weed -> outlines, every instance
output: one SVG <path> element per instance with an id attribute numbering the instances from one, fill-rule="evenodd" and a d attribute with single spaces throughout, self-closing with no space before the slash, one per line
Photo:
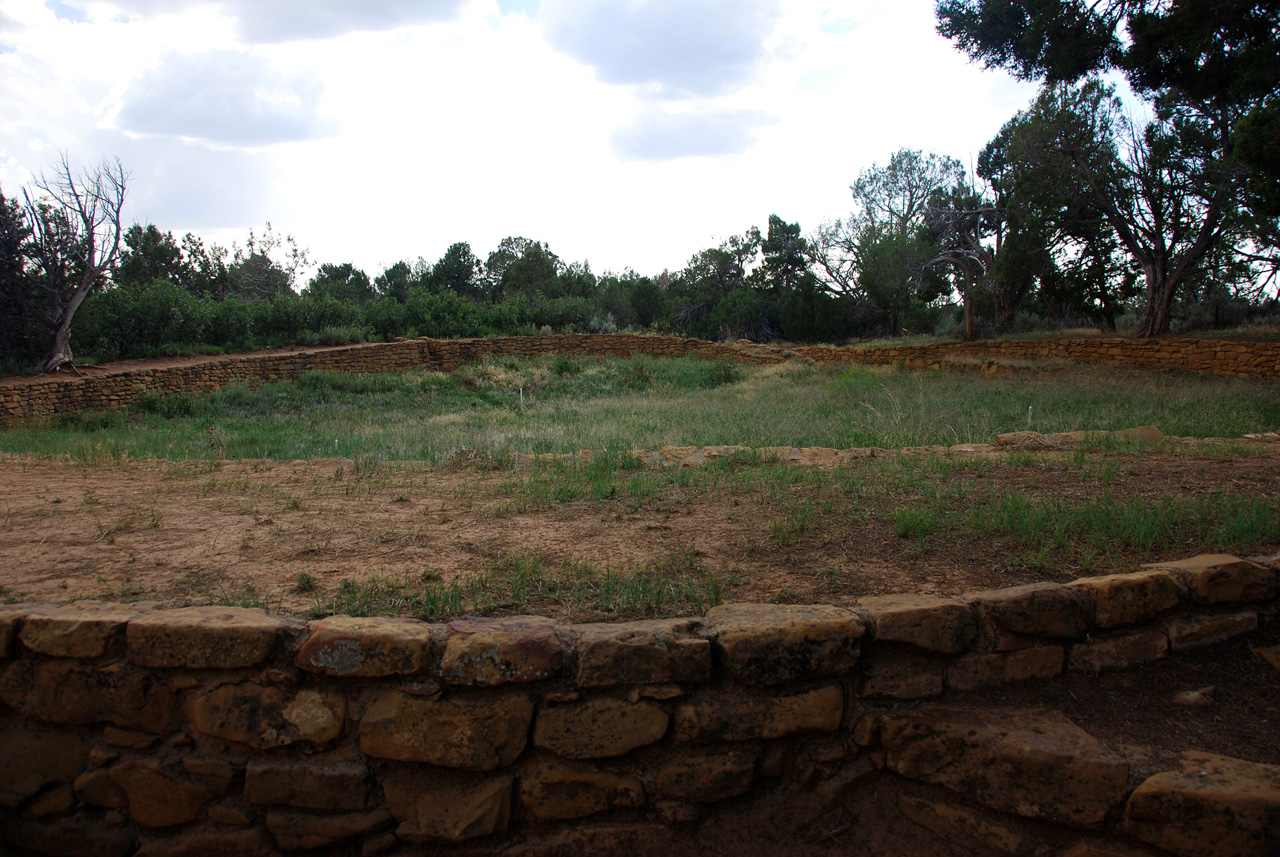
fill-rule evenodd
<path id="1" fill-rule="evenodd" d="M 315 592 L 318 588 L 318 581 L 314 576 L 307 572 L 299 572 L 296 577 L 294 582 L 293 591 L 297 593 L 310 593 Z"/>
<path id="2" fill-rule="evenodd" d="M 938 516 L 936 511 L 929 507 L 913 507 L 900 508 L 895 510 L 892 524 L 894 534 L 899 538 L 923 538 L 932 534 L 938 528 Z"/>

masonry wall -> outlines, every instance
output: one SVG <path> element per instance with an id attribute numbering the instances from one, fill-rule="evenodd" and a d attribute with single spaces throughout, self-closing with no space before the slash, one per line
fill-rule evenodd
<path id="1" fill-rule="evenodd" d="M 398 372 L 424 367 L 450 371 L 468 361 L 491 355 L 537 355 L 561 353 L 625 358 L 637 354 L 665 357 L 696 355 L 704 358 L 774 364 L 796 356 L 826 363 L 903 364 L 911 368 L 1000 370 L 1000 360 L 1066 360 L 1137 366 L 1242 377 L 1280 378 L 1280 344 L 1221 340 L 1043 339 L 941 344 L 864 349 L 811 346 L 785 350 L 746 343 L 735 345 L 680 338 L 618 334 L 585 334 L 450 340 L 421 339 L 282 354 L 251 354 L 194 361 L 167 368 L 108 372 L 87 377 L 63 376 L 0 385 L 0 422 L 91 409 L 111 409 L 125 406 L 150 389 L 167 393 L 217 390 L 237 382 L 253 383 L 296 378 L 309 371 L 364 373 Z"/>
<path id="2" fill-rule="evenodd" d="M 537 617 L 457 620 L 445 626 L 402 619 L 333 617 L 312 623 L 236 608 L 155 609 L 145 604 L 16 605 L 0 610 L 0 837 L 9 849 L 56 855 L 267 855 L 315 848 L 330 854 L 372 855 L 417 843 L 430 854 L 682 853 L 701 827 L 734 812 L 786 824 L 796 795 L 823 801 L 868 784 L 897 790 L 903 815 L 976 853 L 1099 855 L 1098 842 L 1127 842 L 1143 854 L 1273 854 L 1280 845 L 1280 768 L 1191 753 L 1180 770 L 1137 779 L 1129 762 L 1053 712 L 996 712 L 945 704 L 957 692 L 1128 666 L 1231 637 L 1276 619 L 1279 568 L 1226 556 L 1203 556 L 1130 574 L 978 593 L 962 598 L 895 596 L 866 599 L 853 611 L 829 606 L 723 605 L 698 618 L 565 627 Z"/>

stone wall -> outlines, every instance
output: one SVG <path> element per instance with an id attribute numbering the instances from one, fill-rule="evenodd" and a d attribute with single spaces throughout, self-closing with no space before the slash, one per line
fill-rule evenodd
<path id="1" fill-rule="evenodd" d="M 1271 855 L 1280 847 L 1280 767 L 1188 753 L 1181 769 L 1138 778 L 1129 762 L 1057 713 L 989 711 L 947 700 L 957 692 L 1135 665 L 1176 650 L 1220 641 L 1276 619 L 1279 562 L 1266 565 L 1226 556 L 1204 556 L 1123 575 L 978 593 L 962 598 L 895 596 L 865 599 L 857 608 L 730 604 L 695 618 L 565 627 L 537 617 L 459 619 L 446 626 L 401 619 L 332 617 L 311 623 L 237 608 L 156 609 L 146 604 L 16 605 L 0 610 L 0 836 L 10 849 L 57 855 L 267 855 L 304 849 L 370 856 L 418 842 L 430 854 L 683 853 L 701 828 L 734 811 L 760 818 L 800 794 L 828 801 L 866 785 L 898 791 L 902 815 L 975 853 Z M 789 810 L 775 813 L 778 827 L 809 821 Z M 1126 843 L 1118 853 L 1099 843 Z"/>
<path id="2" fill-rule="evenodd" d="M 625 334 L 583 334 L 448 340 L 423 339 L 286 353 L 252 354 L 194 360 L 162 369 L 106 370 L 86 377 L 63 376 L 13 381 L 0 386 L 0 422 L 91 409 L 111 409 L 125 406 L 150 389 L 167 393 L 217 390 L 233 383 L 292 379 L 310 371 L 365 373 L 399 372 L 421 367 L 450 371 L 468 361 L 491 355 L 541 355 L 557 353 L 625 358 L 637 354 L 671 358 L 693 354 L 708 359 L 774 364 L 795 356 L 825 363 L 902 364 L 910 368 L 997 370 L 1008 366 L 999 361 L 1082 361 L 1244 377 L 1280 378 L 1280 343 L 1182 339 L 1034 339 L 874 348 L 801 347 L 785 350 L 742 342 L 734 345 L 679 338 Z"/>

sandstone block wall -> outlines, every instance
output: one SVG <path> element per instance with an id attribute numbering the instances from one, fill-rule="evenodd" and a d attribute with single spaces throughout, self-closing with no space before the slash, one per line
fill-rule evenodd
<path id="1" fill-rule="evenodd" d="M 128 405 L 149 389 L 166 393 L 210 391 L 238 382 L 251 383 L 296 378 L 309 371 L 364 373 L 400 372 L 424 366 L 449 372 L 466 362 L 492 355 L 530 356 L 562 353 L 626 358 L 638 353 L 663 358 L 693 354 L 707 359 L 774 364 L 795 356 L 825 363 L 903 364 L 910 368 L 1000 371 L 1000 360 L 1069 360 L 1258 378 L 1280 378 L 1280 343 L 1179 339 L 1142 340 L 1120 339 L 1036 339 L 874 348 L 799 347 L 788 351 L 743 342 L 735 345 L 680 338 L 626 334 L 583 334 L 448 340 L 423 339 L 288 353 L 252 354 L 205 359 L 167 368 L 112 371 L 87 377 L 61 376 L 0 385 L 0 423 L 18 418 L 47 416 L 89 409 L 111 409 Z"/>
<path id="2" fill-rule="evenodd" d="M 1180 769 L 1135 781 L 1129 762 L 1057 713 L 985 710 L 951 699 L 958 692 L 1059 675 L 1124 667 L 1239 634 L 1277 616 L 1280 562 L 1265 565 L 1228 556 L 1203 556 L 1123 575 L 970 594 L 966 597 L 894 596 L 867 599 L 855 608 L 725 604 L 698 618 L 563 627 L 540 617 L 464 618 L 442 626 L 395 618 L 332 617 L 311 623 L 238 608 L 157 609 L 147 604 L 14 605 L 0 610 L 0 838 L 10 850 L 56 855 L 274 854 L 319 848 L 330 854 L 374 855 L 413 842 L 433 853 L 653 853 L 687 844 L 699 826 L 744 806 L 754 816 L 801 793 L 820 801 L 872 781 L 897 790 L 899 809 L 914 822 L 978 853 L 1036 853 L 1109 854 L 1099 843 L 1126 842 L 1143 854 L 1273 854 L 1280 845 L 1280 767 L 1189 753 Z"/>

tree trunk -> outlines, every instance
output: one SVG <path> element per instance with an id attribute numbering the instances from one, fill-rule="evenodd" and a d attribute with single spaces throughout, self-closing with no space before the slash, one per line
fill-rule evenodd
<path id="1" fill-rule="evenodd" d="M 974 330 L 975 323 L 974 312 L 970 298 L 970 289 L 966 289 L 962 296 L 963 301 L 964 323 L 964 334 L 963 338 L 965 342 L 973 341 L 975 335 Z"/>
<path id="2" fill-rule="evenodd" d="M 70 325 L 72 317 L 68 314 L 64 316 L 55 332 L 52 347 L 43 367 L 43 372 L 48 373 L 56 371 L 64 365 L 71 364 L 73 360 L 71 348 L 69 343 L 71 330 Z"/>
<path id="3" fill-rule="evenodd" d="M 1156 262 L 1151 262 L 1143 265 L 1146 282 L 1146 304 L 1141 320 L 1133 336 L 1140 338 L 1159 336 L 1167 333 L 1170 326 L 1170 313 L 1172 300 L 1178 284 L 1177 279 L 1167 273 L 1165 266 Z"/>

